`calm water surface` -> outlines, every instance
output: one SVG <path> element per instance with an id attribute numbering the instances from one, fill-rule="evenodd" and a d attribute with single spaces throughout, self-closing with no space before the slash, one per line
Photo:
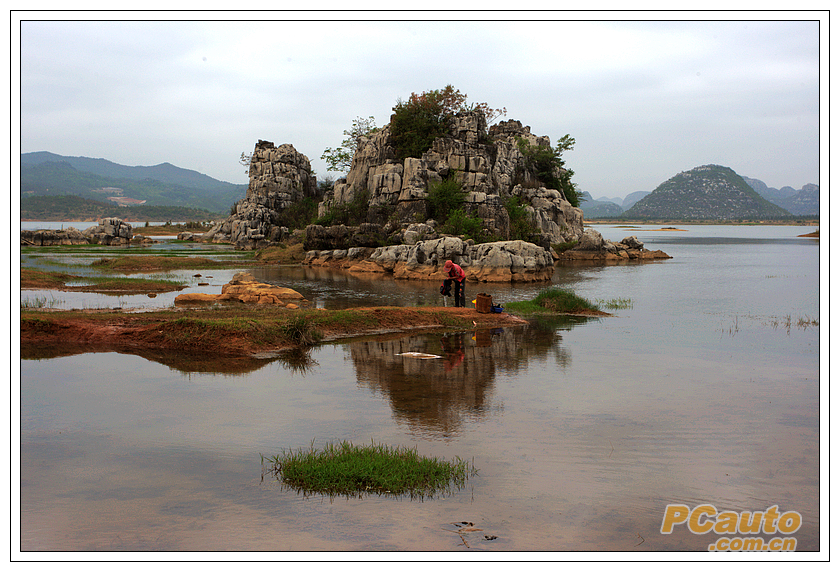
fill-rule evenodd
<path id="1" fill-rule="evenodd" d="M 238 363 L 224 369 L 167 354 L 141 356 L 104 353 L 21 360 L 20 547 L 22 551 L 639 551 L 703 551 L 717 536 L 692 534 L 679 526 L 671 536 L 659 532 L 666 504 L 712 504 L 720 510 L 761 511 L 773 505 L 802 514 L 802 527 L 795 534 L 798 551 L 820 549 L 819 326 L 819 242 L 797 237 L 813 228 L 687 226 L 683 232 L 597 226 L 608 239 L 636 234 L 651 249 L 662 249 L 674 259 L 644 264 L 558 268 L 553 282 L 592 300 L 630 299 L 633 305 L 601 320 L 558 320 L 502 330 L 364 339 L 314 348 L 305 358 Z M 260 456 L 343 439 L 416 447 L 422 455 L 471 459 L 480 472 L 452 495 L 423 501 L 375 496 L 359 499 L 305 497 L 261 476 Z M 438 304 L 437 284 L 356 278 L 311 269 L 275 268 L 257 270 L 258 278 L 298 289 L 317 306 Z M 486 290 L 500 303 L 530 297 L 546 285 L 469 285 L 467 295 Z M 419 361 L 395 355 L 407 351 L 434 353 L 441 359 Z M 452 523 L 469 521 L 482 530 L 458 535 Z"/>

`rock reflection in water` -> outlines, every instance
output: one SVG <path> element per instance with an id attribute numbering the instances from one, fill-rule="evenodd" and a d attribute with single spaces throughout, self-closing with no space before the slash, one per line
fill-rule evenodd
<path id="1" fill-rule="evenodd" d="M 503 329 L 488 329 L 432 335 L 405 337 L 385 337 L 349 343 L 349 350 L 359 383 L 388 398 L 396 420 L 407 425 L 415 432 L 438 439 L 449 440 L 457 436 L 468 421 L 482 418 L 503 408 L 503 404 L 493 400 L 495 382 L 500 375 L 514 375 L 534 360 L 544 361 L 553 357 L 559 373 L 570 363 L 571 355 L 562 345 L 561 331 L 570 329 L 586 319 L 565 319 L 535 322 L 527 326 Z M 413 353 L 441 355 L 442 359 L 422 359 L 402 354 Z"/>
<path id="2" fill-rule="evenodd" d="M 182 373 L 214 373 L 226 375 L 244 375 L 258 370 L 272 363 L 276 363 L 293 374 L 305 375 L 317 368 L 318 362 L 312 357 L 308 348 L 293 349 L 260 357 L 232 356 L 221 354 L 198 354 L 166 350 L 137 349 L 131 352 L 106 348 L 92 352 L 88 345 L 71 345 L 53 346 L 21 347 L 21 359 L 42 360 L 83 354 L 106 353 L 120 353 L 139 356 L 150 361 L 159 363 Z"/>

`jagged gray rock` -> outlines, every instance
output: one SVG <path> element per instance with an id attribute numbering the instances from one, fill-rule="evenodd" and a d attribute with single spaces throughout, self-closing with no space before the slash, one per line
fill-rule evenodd
<path id="1" fill-rule="evenodd" d="M 371 272 L 388 274 L 397 279 L 441 280 L 445 277 L 443 267 L 446 260 L 453 260 L 463 268 L 468 280 L 483 282 L 528 282 L 549 280 L 554 273 L 554 259 L 548 251 L 540 246 L 519 240 L 478 244 L 455 237 L 446 236 L 433 240 L 419 241 L 413 244 L 404 244 L 381 247 L 374 249 L 361 249 L 309 251 L 304 264 L 315 266 L 338 268 L 357 273 Z"/>
<path id="2" fill-rule="evenodd" d="M 534 227 L 552 242 L 567 242 L 579 239 L 583 232 L 583 212 L 568 202 L 562 192 L 539 186 L 516 142 L 520 137 L 533 145 L 550 145 L 550 138 L 533 136 L 528 127 L 515 120 L 504 121 L 487 129 L 484 115 L 478 112 L 457 114 L 452 120 L 449 136 L 437 138 L 421 158 L 407 158 L 401 162 L 397 160 L 388 125 L 360 139 L 347 177 L 337 182 L 319 205 L 319 214 L 324 215 L 333 207 L 351 202 L 360 193 L 367 193 L 371 207 L 380 207 L 380 220 L 368 221 L 384 223 L 387 216 L 394 216 L 408 225 L 419 216 L 425 217 L 428 185 L 454 175 L 467 193 L 465 208 L 470 215 L 481 218 L 487 231 L 499 236 L 510 236 L 510 221 L 503 201 L 512 196 L 520 197 Z M 409 234 L 409 241 L 417 237 Z"/>
<path id="3" fill-rule="evenodd" d="M 88 239 L 82 233 L 74 227 L 68 227 L 67 229 L 57 230 L 44 229 L 34 230 L 21 230 L 21 246 L 45 246 L 68 245 L 89 244 Z"/>
<path id="4" fill-rule="evenodd" d="M 227 219 L 216 224 L 199 238 L 204 242 L 231 243 L 239 249 L 252 249 L 263 248 L 283 240 L 288 234 L 288 229 L 280 225 L 280 213 L 284 210 L 306 198 L 320 199 L 315 178 L 308 158 L 299 152 L 290 144 L 275 146 L 272 142 L 260 140 L 256 145 L 249 168 L 249 185 L 244 199 L 236 203 L 235 210 Z"/>
<path id="5" fill-rule="evenodd" d="M 40 246 L 87 244 L 118 245 L 128 245 L 133 237 L 132 225 L 116 217 L 107 217 L 99 220 L 97 225 L 80 231 L 73 227 L 61 230 L 52 230 L 46 229 L 21 231 L 21 245 Z"/>
<path id="6" fill-rule="evenodd" d="M 561 261 L 570 262 L 617 262 L 633 260 L 655 260 L 672 258 L 661 250 L 651 251 L 644 248 L 644 243 L 635 236 L 626 237 L 619 242 L 607 241 L 597 230 L 589 228 L 583 234 L 577 245 L 573 248 L 562 253 L 558 257 Z"/>

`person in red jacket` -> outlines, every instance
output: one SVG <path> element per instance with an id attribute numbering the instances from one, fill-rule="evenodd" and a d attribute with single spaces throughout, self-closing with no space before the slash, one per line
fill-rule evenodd
<path id="1" fill-rule="evenodd" d="M 447 260 L 444 265 L 444 269 L 447 274 L 447 277 L 452 280 L 454 293 L 455 307 L 465 307 L 465 272 L 459 265 L 452 262 L 451 260 Z"/>

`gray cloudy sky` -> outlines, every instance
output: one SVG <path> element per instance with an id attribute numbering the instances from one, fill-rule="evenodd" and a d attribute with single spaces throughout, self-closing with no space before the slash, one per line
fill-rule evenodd
<path id="1" fill-rule="evenodd" d="M 234 183 L 248 182 L 238 156 L 253 149 L 258 139 L 292 144 L 310 159 L 319 179 L 331 174 L 320 157 L 326 148 L 339 146 L 354 117 L 375 116 L 378 127 L 387 123 L 396 100 L 451 84 L 474 101 L 508 109 L 506 119 L 517 119 L 554 142 L 568 132 L 578 143 L 565 157 L 580 189 L 598 196 L 621 197 L 636 191 L 650 191 L 676 173 L 714 162 L 778 188 L 819 182 L 820 136 L 820 25 L 817 13 L 794 13 L 800 21 L 372 21 L 45 21 L 50 13 L 20 14 L 20 152 L 47 151 L 63 155 L 97 157 L 128 165 L 152 165 L 167 162 Z M 758 19 L 792 17 L 785 14 L 747 12 L 746 17 Z M 531 14 L 475 14 L 469 18 L 503 17 L 528 18 Z M 264 12 L 250 12 L 241 18 L 265 18 Z M 373 17 L 406 17 L 398 12 Z"/>

